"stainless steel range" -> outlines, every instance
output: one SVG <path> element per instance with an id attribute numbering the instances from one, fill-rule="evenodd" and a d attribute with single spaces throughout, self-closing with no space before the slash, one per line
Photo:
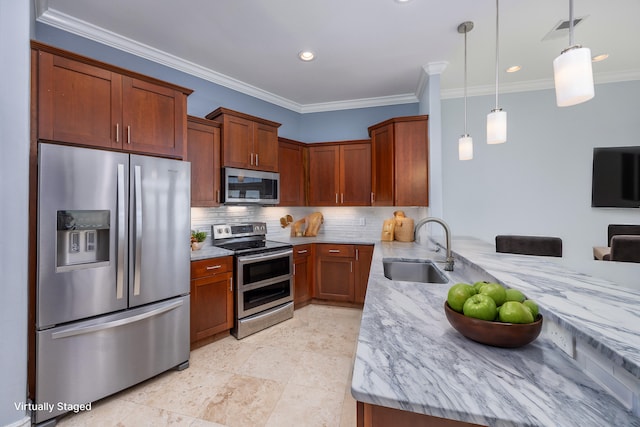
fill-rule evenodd
<path id="1" fill-rule="evenodd" d="M 240 339 L 283 321 L 293 317 L 293 292 L 292 279 L 293 253 L 291 244 L 266 240 L 267 225 L 262 222 L 251 222 L 239 224 L 216 224 L 212 226 L 213 245 L 234 251 L 235 265 L 234 273 L 236 290 L 235 295 L 235 320 L 232 332 L 235 337 Z"/>

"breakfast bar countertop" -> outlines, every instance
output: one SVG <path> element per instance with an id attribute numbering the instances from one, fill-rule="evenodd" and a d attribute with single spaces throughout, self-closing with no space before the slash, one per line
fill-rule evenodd
<path id="1" fill-rule="evenodd" d="M 442 260 L 444 251 L 435 252 L 427 243 L 376 242 L 369 279 L 353 371 L 352 392 L 355 399 L 361 402 L 444 418 L 490 426 L 640 426 L 640 419 L 602 387 L 581 370 L 580 366 L 553 343 L 545 330 L 533 343 L 517 349 L 503 349 L 479 344 L 460 335 L 447 321 L 443 308 L 449 287 L 455 283 L 489 280 L 522 290 L 528 297 L 537 301 L 546 322 L 556 323 L 589 346 L 631 380 L 627 383 L 637 393 L 640 364 L 640 317 L 634 309 L 640 302 L 640 292 L 620 287 L 605 281 L 570 271 L 549 258 L 495 253 L 493 245 L 473 238 L 454 238 L 452 245 L 456 262 L 454 272 L 447 272 L 449 284 L 429 284 L 389 280 L 383 274 L 382 258 Z"/>

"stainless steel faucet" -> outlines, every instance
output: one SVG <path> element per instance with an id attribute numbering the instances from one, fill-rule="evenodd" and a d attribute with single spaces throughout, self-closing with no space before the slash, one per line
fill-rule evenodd
<path id="1" fill-rule="evenodd" d="M 446 245 L 446 258 L 444 270 L 449 271 L 453 271 L 454 267 L 454 260 L 452 256 L 451 249 L 451 234 L 449 226 L 441 219 L 434 217 L 427 217 L 418 221 L 415 226 L 414 231 L 414 240 L 419 243 L 418 235 L 418 231 L 420 227 L 427 223 L 431 222 L 435 222 L 439 224 L 443 227 L 445 231 Z"/>

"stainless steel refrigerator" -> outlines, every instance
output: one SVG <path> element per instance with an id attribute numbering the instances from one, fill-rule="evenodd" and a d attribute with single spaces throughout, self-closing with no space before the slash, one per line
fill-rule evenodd
<path id="1" fill-rule="evenodd" d="M 36 303 L 36 364 L 35 403 L 39 409 L 35 414 L 35 422 L 40 423 L 66 412 L 64 404 L 81 404 L 95 401 L 172 368 L 188 367 L 189 351 L 190 200 L 190 163 L 123 153 L 41 143 L 39 147 L 38 172 L 38 261 Z"/>

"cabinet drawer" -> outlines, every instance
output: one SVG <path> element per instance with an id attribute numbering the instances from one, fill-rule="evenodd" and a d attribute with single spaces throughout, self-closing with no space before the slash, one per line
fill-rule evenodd
<path id="1" fill-rule="evenodd" d="M 311 255 L 311 244 L 304 244 L 302 245 L 295 245 L 293 249 L 293 254 L 294 258 L 301 258 L 306 257 Z"/>
<path id="2" fill-rule="evenodd" d="M 229 256 L 225 257 L 221 257 L 202 260 L 194 261 L 191 262 L 191 279 L 206 277 L 211 275 L 233 271 L 233 257 Z"/>
<path id="3" fill-rule="evenodd" d="M 347 257 L 351 258 L 355 257 L 355 250 L 354 245 L 330 244 L 320 244 L 316 247 L 318 256 L 324 256 Z"/>

